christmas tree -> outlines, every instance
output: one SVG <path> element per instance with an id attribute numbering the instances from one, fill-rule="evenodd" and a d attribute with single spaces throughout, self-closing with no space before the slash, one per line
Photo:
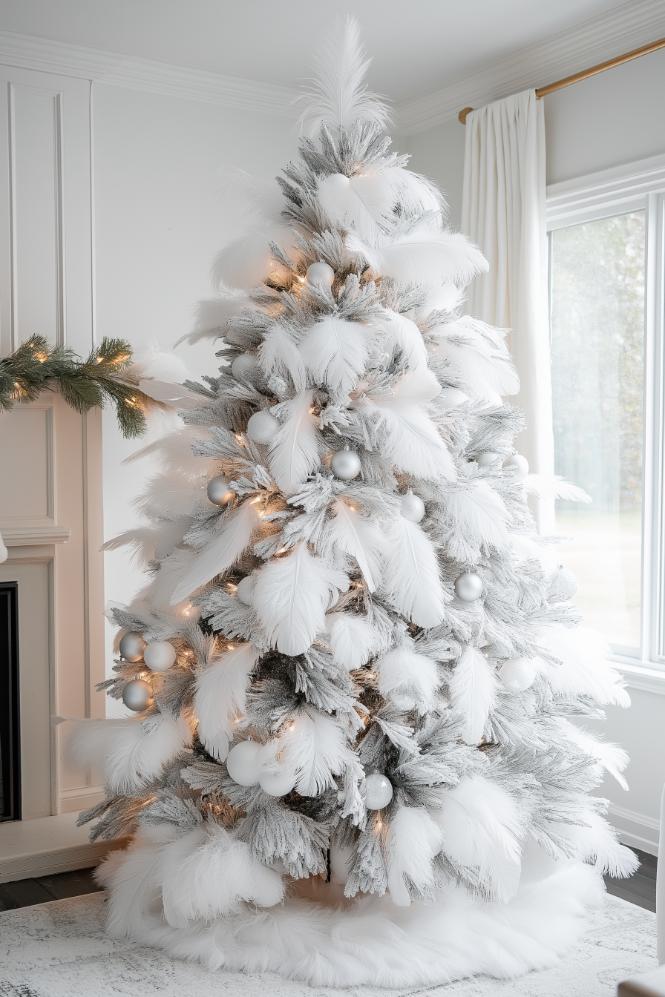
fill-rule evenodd
<path id="1" fill-rule="evenodd" d="M 220 374 L 188 386 L 192 399 L 179 430 L 151 448 L 164 463 L 142 500 L 150 525 L 119 540 L 138 546 L 151 578 L 132 606 L 112 610 L 120 631 L 115 676 L 104 685 L 137 716 L 87 725 L 84 751 L 104 759 L 106 800 L 83 815 L 97 837 L 132 834 L 130 847 L 109 857 L 100 874 L 110 893 L 109 929 L 216 967 L 271 970 L 319 984 L 415 985 L 482 972 L 506 976 L 551 963 L 583 929 L 585 908 L 602 896 L 602 872 L 628 875 L 635 863 L 603 817 L 606 802 L 589 794 L 608 771 L 621 781 L 624 754 L 576 724 L 628 699 L 600 646 L 580 629 L 571 600 L 575 582 L 535 532 L 526 499 L 536 487 L 581 498 L 572 487 L 533 476 L 513 446 L 521 416 L 501 399 L 519 389 L 502 332 L 463 314 L 463 287 L 488 266 L 478 249 L 445 227 L 445 204 L 436 189 L 389 148 L 386 107 L 364 84 L 367 63 L 351 21 L 337 46 L 322 55 L 307 100 L 298 160 L 283 171 L 283 216 L 221 253 L 216 268 L 225 286 L 215 302 L 204 305 L 199 332 L 223 336 Z"/>

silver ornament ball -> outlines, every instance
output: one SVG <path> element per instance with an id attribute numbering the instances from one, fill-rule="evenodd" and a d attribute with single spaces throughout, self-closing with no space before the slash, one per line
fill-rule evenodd
<path id="1" fill-rule="evenodd" d="M 414 523 L 419 523 L 423 518 L 425 514 L 425 505 L 422 499 L 411 491 L 409 491 L 400 498 L 400 511 L 403 518 Z"/>
<path id="2" fill-rule="evenodd" d="M 172 667 L 176 660 L 176 650 L 170 642 L 166 641 L 153 641 L 148 644 L 144 653 L 144 661 L 147 667 L 156 672 L 163 672 Z"/>
<path id="3" fill-rule="evenodd" d="M 389 779 L 384 775 L 380 773 L 372 773 L 366 777 L 365 784 L 365 800 L 367 809 L 372 810 L 378 810 L 382 809 L 389 804 L 393 796 L 393 787 Z"/>
<path id="4" fill-rule="evenodd" d="M 335 276 L 334 269 L 325 262 L 319 261 L 312 264 L 308 267 L 306 277 L 308 282 L 311 286 L 323 290 L 328 289 L 332 286 Z"/>
<path id="5" fill-rule="evenodd" d="M 226 764 L 229 775 L 238 785 L 249 787 L 258 784 L 261 768 L 261 744 L 247 739 L 235 745 L 229 752 L 226 760 Z"/>
<path id="6" fill-rule="evenodd" d="M 119 652 L 122 658 L 131 663 L 136 663 L 142 659 L 146 643 L 143 637 L 139 632 L 129 631 L 124 634 L 119 643 Z"/>
<path id="7" fill-rule="evenodd" d="M 525 479 L 529 472 L 529 467 L 528 460 L 522 455 L 517 452 L 506 459 L 503 466 L 519 479 Z"/>
<path id="8" fill-rule="evenodd" d="M 524 691 L 530 687 L 535 679 L 536 671 L 535 667 L 532 661 L 525 657 L 519 657 L 509 660 L 504 663 L 499 670 L 499 676 L 503 685 L 512 692 L 519 692 Z"/>
<path id="9" fill-rule="evenodd" d="M 140 712 L 146 709 L 150 703 L 152 698 L 152 689 L 149 683 L 141 679 L 135 679 L 128 682 L 124 687 L 122 695 L 122 701 L 127 708 L 135 712 Z"/>
<path id="10" fill-rule="evenodd" d="M 262 768 L 259 777 L 259 785 L 264 792 L 270 796 L 279 797 L 285 796 L 293 790 L 296 781 L 296 777 L 292 770 L 277 763 Z"/>
<path id="11" fill-rule="evenodd" d="M 560 566 L 550 580 L 549 590 L 549 594 L 551 598 L 558 601 L 562 601 L 570 599 L 576 594 L 578 587 L 575 576 L 571 570 L 564 566 Z"/>
<path id="12" fill-rule="evenodd" d="M 242 579 L 238 584 L 236 590 L 236 598 L 243 604 L 249 606 L 251 603 L 256 580 L 252 574 L 249 574 Z"/>
<path id="13" fill-rule="evenodd" d="M 258 444 L 270 444 L 275 437 L 280 427 L 278 420 L 267 411 L 263 410 L 253 414 L 250 418 L 247 425 L 247 436 L 254 442 Z"/>
<path id="14" fill-rule="evenodd" d="M 463 573 L 456 579 L 454 587 L 456 596 L 464 602 L 473 602 L 481 597 L 483 590 L 483 583 L 481 578 L 476 572 L 468 571 Z"/>
<path id="15" fill-rule="evenodd" d="M 217 475 L 209 480 L 207 484 L 207 496 L 210 502 L 220 507 L 225 505 L 233 499 L 235 493 L 229 488 L 229 483 L 224 475 Z"/>
<path id="16" fill-rule="evenodd" d="M 351 480 L 355 478 L 360 474 L 361 468 L 361 462 L 357 453 L 350 449 L 344 449 L 335 453 L 332 459 L 331 465 L 334 475 L 341 480 Z"/>
<path id="17" fill-rule="evenodd" d="M 231 373 L 236 380 L 251 382 L 256 379 L 259 372 L 259 364 L 257 358 L 252 354 L 245 353 L 237 356 L 233 361 L 231 365 Z"/>

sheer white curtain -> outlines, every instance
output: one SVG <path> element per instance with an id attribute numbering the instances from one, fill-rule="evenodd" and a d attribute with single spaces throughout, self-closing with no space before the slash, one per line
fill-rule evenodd
<path id="1" fill-rule="evenodd" d="M 511 329 L 510 345 L 522 385 L 516 403 L 525 413 L 528 426 L 517 442 L 534 472 L 550 475 L 553 470 L 553 444 L 549 335 L 547 301 L 547 255 L 545 217 L 545 146 L 543 106 L 532 89 L 474 110 L 467 118 L 461 231 L 480 247 L 490 262 L 490 272 L 476 279 L 472 286 L 468 305 L 470 313 L 493 325 Z M 552 529 L 552 503 L 540 503 L 538 517 L 541 530 Z"/>

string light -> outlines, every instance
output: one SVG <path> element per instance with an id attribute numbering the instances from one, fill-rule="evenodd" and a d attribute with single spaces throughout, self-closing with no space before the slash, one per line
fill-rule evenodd
<path id="1" fill-rule="evenodd" d="M 34 358 L 37 362 L 42 363 L 46 362 L 48 359 L 48 354 L 42 351 L 37 351 L 39 352 L 34 353 Z"/>

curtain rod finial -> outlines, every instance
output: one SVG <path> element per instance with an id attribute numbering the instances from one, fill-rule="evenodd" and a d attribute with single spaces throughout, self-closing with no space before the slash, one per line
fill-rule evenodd
<path id="1" fill-rule="evenodd" d="M 458 119 L 462 124 L 466 124 L 466 120 L 468 116 L 474 109 L 471 107 L 464 107 L 458 114 Z"/>

